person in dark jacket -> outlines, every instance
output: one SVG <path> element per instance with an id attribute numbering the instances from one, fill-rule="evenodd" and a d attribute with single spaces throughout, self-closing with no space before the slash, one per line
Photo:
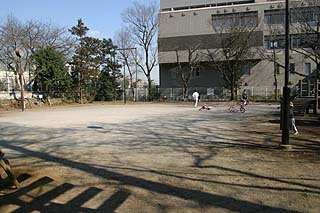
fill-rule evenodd
<path id="1" fill-rule="evenodd" d="M 295 124 L 295 120 L 294 116 L 293 107 L 294 107 L 293 102 L 290 102 L 290 108 L 289 112 L 291 124 L 290 129 L 294 131 L 294 135 L 297 135 L 298 133 L 298 132 L 297 128 Z"/>

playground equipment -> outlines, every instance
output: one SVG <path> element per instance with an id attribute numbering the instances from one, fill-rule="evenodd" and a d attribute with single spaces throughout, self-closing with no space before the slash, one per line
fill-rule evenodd
<path id="1" fill-rule="evenodd" d="M 20 188 L 20 184 L 19 183 L 15 177 L 12 171 L 8 160 L 4 157 L 4 153 L 3 153 L 0 148 L 0 165 L 4 171 L 6 173 L 7 177 L 5 180 L 5 181 L 10 183 L 11 184 L 15 185 L 15 186 L 17 189 Z"/>
<path id="2" fill-rule="evenodd" d="M 312 109 L 314 114 L 318 114 L 319 109 L 320 83 L 318 79 L 314 81 L 309 80 L 305 81 L 300 80 L 299 82 L 298 93 L 296 97 L 293 101 L 295 108 L 294 106 L 294 111 L 298 114 L 304 115 L 305 113 L 309 113 L 309 110 Z"/>

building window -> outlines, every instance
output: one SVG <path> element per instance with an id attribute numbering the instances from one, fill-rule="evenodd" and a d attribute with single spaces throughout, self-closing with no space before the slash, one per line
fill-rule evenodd
<path id="1" fill-rule="evenodd" d="M 275 35 L 273 36 L 265 36 L 264 39 L 265 48 L 270 49 L 284 49 L 285 47 L 285 39 L 284 35 Z"/>
<path id="2" fill-rule="evenodd" d="M 318 18 L 320 13 L 318 8 L 316 7 L 304 7 L 302 8 L 294 8 L 290 10 L 290 22 L 293 23 L 313 23 L 318 21 Z"/>
<path id="3" fill-rule="evenodd" d="M 282 10 L 268 10 L 264 11 L 264 19 L 266 24 L 284 24 L 285 22 L 285 10 L 281 9 Z"/>
<path id="4" fill-rule="evenodd" d="M 305 73 L 308 77 L 311 73 L 311 63 L 305 63 Z"/>
<path id="5" fill-rule="evenodd" d="M 291 74 L 295 74 L 295 64 L 294 63 L 290 63 L 289 68 L 289 70 Z"/>
<path id="6" fill-rule="evenodd" d="M 200 75 L 200 67 L 199 67 L 195 68 L 195 69 L 192 74 L 194 77 L 199 77 Z"/>
<path id="7" fill-rule="evenodd" d="M 214 29 L 217 28 L 226 29 L 229 27 L 241 26 L 244 27 L 254 27 L 258 25 L 258 12 L 256 11 L 252 12 L 244 12 L 238 13 L 226 14 L 212 15 L 212 24 Z"/>
<path id="8" fill-rule="evenodd" d="M 177 72 L 175 71 L 171 71 L 170 74 L 171 79 L 176 79 L 177 77 Z"/>

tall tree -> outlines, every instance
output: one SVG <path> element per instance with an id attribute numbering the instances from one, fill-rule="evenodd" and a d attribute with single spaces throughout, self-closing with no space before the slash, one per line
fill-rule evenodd
<path id="1" fill-rule="evenodd" d="M 120 70 L 121 66 L 116 59 L 116 52 L 117 46 L 114 45 L 111 39 L 103 39 L 101 42 L 100 56 L 99 57 L 101 61 L 100 71 L 99 76 L 97 87 L 97 93 L 96 100 L 108 101 L 118 99 L 122 91 L 119 88 L 119 81 L 118 81 L 121 76 L 121 74 Z"/>
<path id="2" fill-rule="evenodd" d="M 64 93 L 70 89 L 71 85 L 71 78 L 65 65 L 66 61 L 62 54 L 51 47 L 47 47 L 36 50 L 31 56 L 32 64 L 36 67 L 35 69 L 34 86 L 36 90 L 45 91 L 50 99 L 50 97 L 60 96 L 59 92 L 60 93 Z"/>
<path id="3" fill-rule="evenodd" d="M 231 100 L 237 100 L 238 89 L 241 87 L 241 78 L 243 74 L 243 71 L 248 65 L 249 60 L 253 58 L 257 51 L 257 49 L 253 49 L 254 45 L 250 42 L 255 40 L 253 33 L 258 26 L 258 15 L 254 13 L 247 15 L 239 13 L 228 15 L 218 15 L 212 17 L 211 24 L 215 33 L 219 35 L 220 39 L 218 42 L 219 48 L 212 50 L 207 49 L 207 55 L 211 65 L 221 73 L 226 87 L 231 92 Z"/>
<path id="4" fill-rule="evenodd" d="M 204 55 L 201 53 L 200 48 L 201 44 L 197 44 L 197 45 L 193 47 L 184 45 L 184 49 L 187 49 L 187 61 L 183 63 L 181 62 L 181 58 L 183 58 L 179 55 L 179 51 L 177 49 L 175 50 L 176 54 L 177 66 L 176 70 L 179 77 L 182 82 L 183 86 L 183 99 L 187 101 L 189 90 L 189 82 L 191 78 L 191 76 L 196 73 L 195 72 L 200 70 L 200 66 L 201 60 L 202 60 Z"/>
<path id="5" fill-rule="evenodd" d="M 158 24 L 157 19 L 158 5 L 154 2 L 147 4 L 142 4 L 138 2 L 134 2 L 133 6 L 129 7 L 122 15 L 122 19 L 127 25 L 128 29 L 130 33 L 130 37 L 134 43 L 139 47 L 138 49 L 139 57 L 137 57 L 136 63 L 143 72 L 146 77 L 148 81 L 148 87 L 149 95 L 151 92 L 152 84 L 151 73 L 156 65 L 157 61 L 157 53 L 156 40 Z"/>
<path id="6" fill-rule="evenodd" d="M 75 86 L 77 85 L 80 96 L 80 103 L 82 104 L 84 101 L 86 89 L 89 87 L 90 83 L 95 80 L 98 74 L 97 72 L 98 66 L 96 57 L 99 45 L 99 40 L 91 37 L 86 37 L 87 32 L 89 29 L 84 23 L 81 18 L 77 20 L 77 25 L 70 29 L 71 34 L 76 35 L 79 44 L 76 50 L 72 60 L 73 67 L 72 67 Z"/>
<path id="7" fill-rule="evenodd" d="M 33 79 L 33 71 L 31 66 L 30 68 L 30 56 L 38 49 L 44 47 L 51 47 L 62 53 L 66 56 L 70 56 L 70 55 L 73 50 L 75 43 L 74 39 L 69 35 L 67 34 L 67 30 L 63 27 L 58 27 L 54 26 L 50 23 L 44 23 L 39 21 L 35 21 L 31 20 L 24 23 L 22 23 L 13 16 L 8 16 L 5 22 L 0 24 L 0 63 L 2 63 L 16 74 L 16 70 L 18 66 L 15 53 L 15 49 L 18 48 L 22 51 L 22 55 L 23 69 L 29 76 L 29 86 Z"/>
<path id="8" fill-rule="evenodd" d="M 131 38 L 130 40 L 129 32 L 127 28 L 123 28 L 122 30 L 117 33 L 115 41 L 116 44 L 120 50 L 118 51 L 120 56 L 120 60 L 122 60 L 128 71 L 129 75 L 129 82 L 133 97 L 135 101 L 135 92 L 134 87 L 136 85 L 137 81 L 136 76 L 137 78 L 137 64 L 135 63 L 137 55 L 135 54 L 137 53 L 136 49 L 131 49 L 136 47 L 135 46 L 132 40 Z M 135 81 L 135 85 L 134 84 L 134 79 Z"/>
<path id="9" fill-rule="evenodd" d="M 78 89 L 80 96 L 80 102 L 98 100 L 113 100 L 117 96 L 118 90 L 118 80 L 121 75 L 120 72 L 120 66 L 115 59 L 117 47 L 113 43 L 111 39 L 105 39 L 101 40 L 96 38 L 85 36 L 89 28 L 83 23 L 82 19 L 79 19 L 76 26 L 71 28 L 70 32 L 78 37 L 79 44 L 73 57 L 72 64 L 72 68 L 75 85 Z"/>
<path id="10" fill-rule="evenodd" d="M 313 61 L 316 65 L 316 71 L 315 76 L 320 80 L 320 0 L 310 0 L 309 1 L 295 2 L 292 3 L 292 7 L 290 11 L 291 17 L 291 31 L 295 34 L 297 43 L 294 45 L 298 46 L 291 46 L 292 50 L 303 55 L 307 58 Z"/>
<path id="11" fill-rule="evenodd" d="M 269 35 L 265 35 L 265 47 L 258 49 L 261 57 L 261 59 L 266 60 L 273 63 L 273 68 L 274 86 L 274 90 L 275 100 L 279 99 L 278 98 L 278 76 L 280 73 L 280 68 L 284 68 L 284 62 L 280 60 L 278 56 L 283 53 L 284 45 L 285 44 L 280 42 L 278 38 L 284 35 L 284 30 L 285 30 L 283 25 L 267 24 L 266 27 L 266 31 Z"/>

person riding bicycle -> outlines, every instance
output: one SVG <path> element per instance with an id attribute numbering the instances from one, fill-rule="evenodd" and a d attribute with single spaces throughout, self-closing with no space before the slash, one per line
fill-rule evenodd
<path id="1" fill-rule="evenodd" d="M 244 104 L 245 105 L 249 104 L 248 103 L 248 101 L 247 92 L 245 88 L 242 93 L 242 99 L 241 100 Z"/>

